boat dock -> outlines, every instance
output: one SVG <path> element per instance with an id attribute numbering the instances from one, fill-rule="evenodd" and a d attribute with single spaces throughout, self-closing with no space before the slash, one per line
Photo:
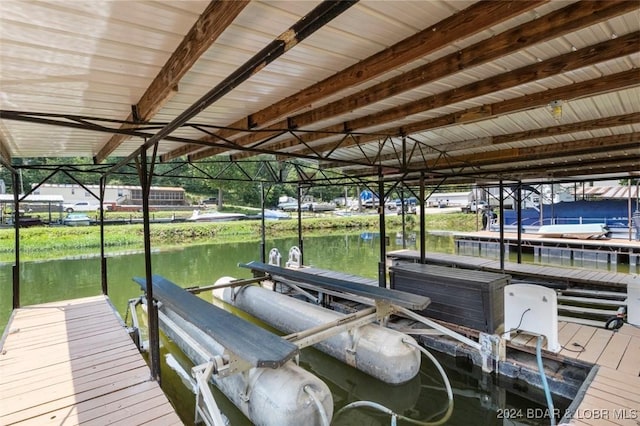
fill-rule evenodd
<path id="1" fill-rule="evenodd" d="M 106 295 L 28 306 L 14 310 L 1 343 L 0 362 L 0 424 L 7 425 L 18 424 L 23 425 L 66 424 L 181 425 L 181 421 L 157 382 L 150 380 L 150 371 Z"/>
<path id="2" fill-rule="evenodd" d="M 430 264 L 480 270 L 490 272 L 503 272 L 519 279 L 547 280 L 569 286 L 585 286 L 615 289 L 625 291 L 627 285 L 638 282 L 640 277 L 634 274 L 620 273 L 580 268 L 575 268 L 508 262 L 504 261 L 504 271 L 502 271 L 499 261 L 475 256 L 454 255 L 445 253 L 429 252 L 426 256 L 426 262 Z M 417 262 L 420 258 L 420 252 L 413 250 L 398 250 L 387 253 L 388 264 L 400 261 Z"/>
<path id="3" fill-rule="evenodd" d="M 625 324 L 617 332 L 569 322 L 559 321 L 558 326 L 558 339 L 563 348 L 558 355 L 596 365 L 597 369 L 595 375 L 585 382 L 575 404 L 569 407 L 566 413 L 561 413 L 570 424 L 575 426 L 590 425 L 626 425 L 637 426 L 640 419 L 640 328 Z M 535 352 L 536 338 L 526 334 L 521 334 L 511 339 L 509 346 Z"/>
<path id="4" fill-rule="evenodd" d="M 563 265 L 571 265 L 574 261 L 589 262 L 607 265 L 613 270 L 618 263 L 627 263 L 631 271 L 640 266 L 640 243 L 619 238 L 603 239 L 581 239 L 544 237 L 530 233 L 522 233 L 521 238 L 522 253 L 532 253 L 536 260 Z M 500 236 L 498 232 L 482 231 L 478 232 L 454 233 L 456 252 L 462 255 L 487 256 L 498 257 L 500 248 Z M 504 233 L 505 254 L 508 258 L 509 252 L 516 252 L 518 243 L 517 234 L 513 233 Z"/>
<path id="5" fill-rule="evenodd" d="M 545 355 L 557 361 L 575 360 L 586 367 L 593 365 L 592 371 L 582 385 L 573 403 L 563 412 L 558 413 L 565 423 L 575 426 L 596 426 L 605 425 L 638 426 L 640 419 L 640 328 L 627 324 L 616 330 L 612 330 L 574 322 L 558 320 L 558 340 L 563 349 L 557 354 L 545 351 Z M 433 253 L 429 253 L 428 258 L 429 262 L 452 266 L 462 266 L 496 272 L 499 268 L 498 262 L 479 258 L 470 258 L 467 264 L 467 257 Z M 308 267 L 303 269 L 305 273 L 323 279 L 346 280 L 376 286 L 378 281 L 329 270 Z M 529 334 L 513 334 L 506 346 L 535 355 L 537 338 Z M 573 280 L 584 280 L 588 282 L 606 283 L 613 277 L 623 284 L 625 280 L 622 276 L 632 279 L 638 279 L 626 274 L 595 272 L 583 277 L 578 269 Z M 532 265 L 510 265 L 514 271 L 522 273 L 519 268 L 534 267 L 526 273 L 546 274 L 550 275 L 566 272 L 566 268 L 555 268 Z M 396 260 L 415 261 L 418 257 L 416 253 L 408 250 L 398 252 L 388 253 L 389 258 Z M 530 420 L 548 420 L 548 414 L 533 411 L 529 412 L 522 411 L 522 417 L 528 416 Z M 450 324 L 454 330 L 468 333 L 471 329 Z M 548 371 L 546 375 L 553 375 L 554 371 Z"/>

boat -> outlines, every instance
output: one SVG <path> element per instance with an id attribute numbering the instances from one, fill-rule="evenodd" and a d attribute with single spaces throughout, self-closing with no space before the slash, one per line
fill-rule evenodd
<path id="1" fill-rule="evenodd" d="M 286 212 L 266 209 L 264 211 L 264 219 L 269 220 L 282 220 L 291 219 L 291 215 Z M 255 215 L 247 216 L 247 218 L 252 219 L 261 219 L 263 215 L 261 212 Z"/>
<path id="2" fill-rule="evenodd" d="M 90 217 L 84 213 L 69 213 L 63 220 L 63 225 L 70 226 L 86 226 L 90 225 L 91 221 Z"/>
<path id="3" fill-rule="evenodd" d="M 537 234 L 543 237 L 552 238 L 589 239 L 605 239 L 610 237 L 610 229 L 603 223 L 595 223 L 593 224 L 575 224 L 553 225 L 548 225 L 542 226 L 538 229 Z"/>
<path id="4" fill-rule="evenodd" d="M 301 208 L 304 212 L 307 210 L 311 212 L 323 212 L 332 211 L 336 210 L 336 206 L 334 203 L 320 202 L 313 202 L 309 203 L 305 203 Z"/>
<path id="5" fill-rule="evenodd" d="M 234 213 L 210 212 L 208 213 L 200 213 L 200 210 L 195 209 L 191 217 L 187 218 L 187 221 L 208 222 L 213 222 L 232 221 L 244 219 L 246 218 L 246 214 Z"/>
<path id="6" fill-rule="evenodd" d="M 542 208 L 536 207 L 522 208 L 521 213 L 521 225 L 531 227 L 544 225 L 569 224 L 604 224 L 611 229 L 617 228 L 624 230 L 628 229 L 629 223 L 629 205 L 627 200 L 599 200 L 595 201 L 580 200 L 576 201 L 563 201 L 552 204 L 543 204 Z M 517 210 L 510 210 L 504 209 L 504 226 L 517 225 Z"/>

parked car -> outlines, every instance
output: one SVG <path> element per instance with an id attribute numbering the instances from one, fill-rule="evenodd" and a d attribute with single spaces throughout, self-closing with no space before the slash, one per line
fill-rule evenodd
<path id="1" fill-rule="evenodd" d="M 92 203 L 86 201 L 78 202 L 71 204 L 63 204 L 63 210 L 68 213 L 77 212 L 81 212 L 98 211 L 100 207 L 98 203 Z"/>
<path id="2" fill-rule="evenodd" d="M 487 202 L 483 201 L 481 201 L 477 202 L 473 201 L 466 206 L 461 208 L 462 212 L 465 213 L 475 213 L 479 211 L 481 212 L 488 208 L 488 206 Z"/>
<path id="3" fill-rule="evenodd" d="M 207 205 L 209 204 L 214 205 L 218 203 L 218 201 L 216 197 L 211 197 L 202 200 L 201 204 Z"/>

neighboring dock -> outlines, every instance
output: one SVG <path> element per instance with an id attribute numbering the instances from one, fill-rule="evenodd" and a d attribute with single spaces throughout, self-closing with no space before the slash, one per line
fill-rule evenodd
<path id="1" fill-rule="evenodd" d="M 599 239 L 552 238 L 530 233 L 522 233 L 520 242 L 523 253 L 532 253 L 534 258 L 545 262 L 563 265 L 570 265 L 574 262 L 588 262 L 606 265 L 615 270 L 617 263 L 627 263 L 632 271 L 640 265 L 640 243 L 619 238 Z M 456 252 L 464 255 L 485 256 L 490 255 L 498 258 L 500 250 L 500 234 L 496 232 L 480 231 L 478 232 L 459 232 L 454 234 Z M 505 232 L 503 238 L 506 255 L 517 250 L 518 242 L 517 234 Z"/>
<path id="2" fill-rule="evenodd" d="M 627 285 L 635 283 L 640 279 L 639 275 L 594 270 L 582 268 L 575 268 L 523 263 L 517 263 L 505 261 L 503 271 L 501 269 L 499 261 L 481 257 L 447 254 L 448 253 L 427 252 L 426 257 L 426 262 L 432 264 L 480 270 L 489 272 L 503 272 L 516 278 L 523 279 L 530 279 L 547 280 L 572 286 L 589 286 L 616 289 L 622 291 L 626 290 Z M 402 261 L 417 262 L 420 258 L 420 252 L 413 250 L 400 250 L 387 253 L 387 257 L 391 262 Z"/>
<path id="3" fill-rule="evenodd" d="M 111 424 L 134 425 L 150 424 L 157 425 L 181 425 L 181 421 L 156 381 L 151 381 L 149 369 L 106 296 L 84 298 L 29 306 L 14 311 L 5 332 L 0 354 L 0 424 L 39 425 Z"/>

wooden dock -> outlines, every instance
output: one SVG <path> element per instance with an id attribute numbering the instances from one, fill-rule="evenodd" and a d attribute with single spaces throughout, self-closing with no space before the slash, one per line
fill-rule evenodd
<path id="1" fill-rule="evenodd" d="M 524 263 L 504 262 L 504 272 L 518 278 L 532 278 L 552 281 L 569 285 L 583 285 L 599 287 L 605 287 L 625 291 L 628 284 L 636 283 L 640 278 L 637 274 L 631 274 L 592 270 L 593 269 L 562 267 Z M 481 270 L 489 272 L 502 272 L 499 261 L 475 256 L 467 256 L 433 252 L 427 252 L 426 257 L 427 263 L 439 265 Z M 399 250 L 387 253 L 387 258 L 390 262 L 399 261 L 417 262 L 420 258 L 420 252 L 413 250 Z"/>
<path id="2" fill-rule="evenodd" d="M 157 382 L 151 381 L 149 369 L 106 296 L 98 296 L 29 306 L 15 310 L 7 327 L 0 351 L 0 425 L 39 425 L 96 425 L 111 424 L 134 425 L 150 424 L 157 425 L 178 425 L 182 423 Z"/>
<path id="3" fill-rule="evenodd" d="M 616 264 L 621 263 L 627 263 L 631 270 L 636 270 L 640 263 L 640 243 L 619 238 L 601 239 L 583 239 L 543 237 L 534 233 L 523 233 L 519 242 L 523 253 L 532 253 L 535 259 L 539 259 L 545 262 L 563 265 L 571 265 L 573 261 L 601 264 L 615 270 Z M 499 256 L 500 242 L 500 236 L 499 232 L 483 231 L 477 232 L 459 232 L 454 234 L 455 243 L 457 252 L 461 254 Z M 505 232 L 503 237 L 505 253 L 508 257 L 509 252 L 516 252 L 518 244 L 517 234 Z"/>
<path id="4" fill-rule="evenodd" d="M 640 328 L 626 324 L 617 331 L 560 321 L 558 335 L 559 341 L 563 348 L 559 354 L 571 358 L 597 365 L 598 369 L 596 375 L 588 386 L 577 407 L 570 407 L 568 414 L 572 417 L 570 424 L 576 426 L 588 425 L 593 426 L 607 425 L 636 426 L 640 423 Z M 526 334 L 521 334 L 512 339 L 510 345 L 514 347 L 527 346 L 529 351 L 535 350 L 536 338 Z"/>

